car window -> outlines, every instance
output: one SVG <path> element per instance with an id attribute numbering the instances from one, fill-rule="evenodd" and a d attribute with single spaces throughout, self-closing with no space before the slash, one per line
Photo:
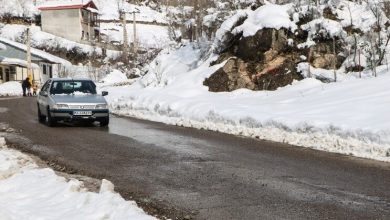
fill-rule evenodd
<path id="1" fill-rule="evenodd" d="M 50 81 L 47 81 L 42 87 L 41 91 L 47 91 L 48 88 L 50 84 Z"/>
<path id="2" fill-rule="evenodd" d="M 54 95 L 67 94 L 96 94 L 96 88 L 95 84 L 91 81 L 54 81 L 51 86 L 50 93 Z"/>

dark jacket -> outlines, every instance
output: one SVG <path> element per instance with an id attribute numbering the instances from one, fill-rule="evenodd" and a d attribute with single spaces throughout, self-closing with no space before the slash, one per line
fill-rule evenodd
<path id="1" fill-rule="evenodd" d="M 31 87 L 31 82 L 30 84 L 29 80 L 23 80 L 22 85 L 22 87 L 27 88 Z"/>

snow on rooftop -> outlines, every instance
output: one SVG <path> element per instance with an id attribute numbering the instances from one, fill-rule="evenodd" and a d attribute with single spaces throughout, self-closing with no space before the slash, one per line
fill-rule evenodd
<path id="1" fill-rule="evenodd" d="M 55 56 L 43 51 L 33 48 L 31 48 L 31 54 L 35 55 L 54 63 L 58 63 L 64 65 L 64 66 L 68 66 L 73 65 L 68 61 L 63 59 Z M 8 44 L 15 47 L 25 51 L 27 51 L 27 46 L 23 44 L 13 41 L 7 39 L 2 37 L 0 37 L 0 43 L 7 44 Z"/>
<path id="2" fill-rule="evenodd" d="M 0 57 L 0 64 L 7 65 L 15 65 L 25 67 L 29 66 L 28 65 L 27 61 L 25 60 L 18 59 L 14 58 Z M 34 69 L 40 69 L 40 68 L 37 64 L 33 63 L 31 63 L 31 67 Z"/>
<path id="3" fill-rule="evenodd" d="M 293 4 L 279 5 L 268 3 L 267 4 L 258 8 L 257 10 L 248 12 L 249 15 L 247 20 L 240 26 L 236 27 L 233 31 L 237 33 L 238 32 L 243 32 L 243 36 L 246 37 L 256 35 L 257 31 L 266 28 L 273 28 L 278 29 L 285 28 L 293 31 L 298 28 L 296 25 L 290 18 L 289 12 L 293 10 Z"/>
<path id="4" fill-rule="evenodd" d="M 7 49 L 5 45 L 0 43 L 0 50 L 6 50 Z"/>
<path id="5" fill-rule="evenodd" d="M 99 13 L 99 11 L 97 9 L 89 7 L 88 7 L 85 9 L 93 13 Z"/>

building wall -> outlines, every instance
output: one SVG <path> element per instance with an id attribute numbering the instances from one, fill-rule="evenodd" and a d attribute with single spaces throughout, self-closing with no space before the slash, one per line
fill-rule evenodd
<path id="1" fill-rule="evenodd" d="M 46 10 L 41 12 L 42 27 L 42 31 L 50 33 L 55 35 L 60 36 L 73 41 L 80 41 L 82 36 L 81 18 L 81 14 L 80 9 L 68 9 L 64 10 Z"/>
<path id="2" fill-rule="evenodd" d="M 94 27 L 98 26 L 97 25 L 97 19 L 96 15 L 87 10 L 82 9 L 81 12 L 82 17 L 81 22 L 82 31 L 84 32 L 84 36 L 83 39 L 86 40 L 91 40 L 95 39 L 95 31 Z"/>
<path id="3" fill-rule="evenodd" d="M 2 78 L 0 75 L 0 83 L 3 83 L 9 81 L 21 81 L 28 77 L 27 68 L 22 67 L 14 66 L 14 71 L 11 70 L 12 67 L 9 65 L 0 65 L 0 74 L 2 74 Z M 33 72 L 33 80 L 36 82 L 41 82 L 40 70 L 38 69 L 34 69 Z M 9 75 L 8 81 L 7 78 L 7 72 Z"/>

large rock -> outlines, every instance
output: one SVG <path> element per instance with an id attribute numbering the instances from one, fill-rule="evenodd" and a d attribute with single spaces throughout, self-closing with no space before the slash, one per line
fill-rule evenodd
<path id="1" fill-rule="evenodd" d="M 204 81 L 204 85 L 209 86 L 209 91 L 216 92 L 231 91 L 242 88 L 255 89 L 255 84 L 252 82 L 251 77 L 247 70 L 247 64 L 242 60 L 235 57 L 229 59 L 223 67 L 217 70 L 217 71 Z"/>
<path id="2" fill-rule="evenodd" d="M 296 64 L 291 57 L 278 56 L 266 63 L 247 62 L 235 57 L 229 59 L 223 67 L 217 70 L 217 71 L 204 81 L 204 85 L 209 86 L 209 91 L 216 92 L 227 92 L 242 88 L 246 88 L 252 90 L 275 90 L 280 87 L 290 84 L 295 80 L 302 79 L 301 75 L 296 72 Z"/>
<path id="3" fill-rule="evenodd" d="M 332 69 L 334 64 L 334 60 L 338 58 L 333 54 L 326 54 L 319 56 L 315 57 L 312 63 L 313 67 L 317 68 L 328 69 Z M 336 62 L 337 64 L 337 61 Z"/>
<path id="4" fill-rule="evenodd" d="M 232 91 L 237 89 L 244 88 L 252 90 L 274 90 L 279 87 L 288 85 L 295 79 L 300 79 L 300 75 L 296 71 L 296 59 L 293 55 L 288 55 L 290 49 L 287 43 L 288 35 L 288 31 L 283 29 L 278 30 L 266 28 L 258 31 L 254 36 L 243 37 L 232 44 L 228 51 L 220 54 L 219 59 L 214 63 L 220 63 L 224 60 L 228 59 L 224 66 L 217 71 L 204 81 L 204 85 L 209 86 L 209 91 L 216 92 Z"/>
<path id="5" fill-rule="evenodd" d="M 252 76 L 253 80 L 256 85 L 256 90 L 275 90 L 280 87 L 283 87 L 290 84 L 295 80 L 301 80 L 302 76 L 296 71 L 296 64 L 293 58 L 289 56 L 279 56 L 274 59 L 268 62 L 264 65 L 259 65 L 257 74 Z"/>
<path id="6" fill-rule="evenodd" d="M 287 44 L 287 37 L 286 30 L 282 29 L 278 30 L 266 28 L 265 29 L 259 30 L 254 36 L 244 37 L 238 42 L 236 56 L 246 61 L 260 61 L 264 60 L 264 53 L 268 51 L 272 50 L 280 52 L 286 48 Z"/>

